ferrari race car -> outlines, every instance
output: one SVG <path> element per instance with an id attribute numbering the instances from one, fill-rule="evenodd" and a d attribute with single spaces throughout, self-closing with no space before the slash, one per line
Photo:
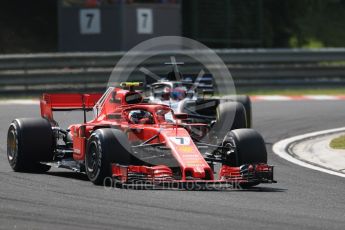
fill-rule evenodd
<path id="1" fill-rule="evenodd" d="M 263 138 L 255 131 L 251 129 L 237 129 L 229 131 L 222 137 L 216 137 L 205 123 L 188 123 L 188 114 L 182 113 L 175 113 L 168 105 L 143 103 L 143 95 L 134 89 L 142 84 L 127 82 L 118 87 L 111 87 L 103 94 L 44 94 L 40 100 L 41 118 L 22 118 L 16 119 L 9 125 L 7 140 L 7 154 L 10 165 L 14 171 L 29 172 L 46 172 L 53 166 L 70 169 L 76 172 L 85 172 L 89 179 L 96 185 L 101 185 L 110 180 L 122 186 L 144 183 L 154 186 L 162 186 L 183 188 L 187 186 L 226 185 L 254 186 L 260 183 L 274 183 L 273 174 L 273 166 L 267 165 L 267 154 Z M 79 124 L 72 124 L 66 129 L 59 127 L 58 122 L 54 120 L 53 111 L 83 110 L 84 114 L 84 121 Z M 86 121 L 86 111 L 93 111 L 95 117 L 90 121 Z M 218 178 L 215 178 L 215 165 L 219 165 Z M 199 130 L 198 135 L 190 135 L 192 129 Z"/>

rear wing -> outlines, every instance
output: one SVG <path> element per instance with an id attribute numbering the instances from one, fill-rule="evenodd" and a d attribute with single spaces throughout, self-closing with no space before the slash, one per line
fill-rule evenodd
<path id="1" fill-rule="evenodd" d="M 53 121 L 53 111 L 70 111 L 74 110 L 91 111 L 94 106 L 101 97 L 103 95 L 98 93 L 84 94 L 70 93 L 68 94 L 43 94 L 40 102 L 41 116 L 49 120 Z"/>

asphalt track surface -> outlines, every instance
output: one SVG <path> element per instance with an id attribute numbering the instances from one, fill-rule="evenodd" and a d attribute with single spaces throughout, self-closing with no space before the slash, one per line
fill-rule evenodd
<path id="1" fill-rule="evenodd" d="M 30 105 L 0 105 L 0 229 L 276 229 L 345 229 L 345 179 L 297 166 L 280 158 L 272 153 L 272 144 L 278 140 L 299 134 L 326 129 L 341 127 L 345 125 L 345 101 L 291 101 L 289 102 L 257 102 L 253 103 L 254 117 L 254 128 L 263 134 L 269 151 L 269 162 L 276 166 L 276 177 L 278 184 L 261 186 L 251 190 L 210 191 L 128 190 L 109 190 L 92 185 L 84 175 L 58 169 L 53 170 L 46 174 L 36 174 L 16 173 L 11 170 L 6 158 L 6 137 L 7 127 L 14 117 L 30 117 L 39 116 L 38 106 Z M 77 115 L 62 114 L 64 122 L 76 119 Z M 78 113 L 78 118 L 82 119 L 82 115 Z"/>

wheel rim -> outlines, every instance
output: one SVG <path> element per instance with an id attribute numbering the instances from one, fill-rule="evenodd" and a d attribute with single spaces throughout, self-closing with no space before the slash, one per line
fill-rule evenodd
<path id="1" fill-rule="evenodd" d="M 223 146 L 229 150 L 226 150 L 225 154 L 227 161 L 228 161 L 232 164 L 230 165 L 234 164 L 234 166 L 237 166 L 238 164 L 238 158 L 237 153 L 235 140 L 231 137 L 224 142 L 223 141 Z"/>
<path id="2" fill-rule="evenodd" d="M 8 135 L 7 144 L 7 153 L 9 161 L 11 162 L 15 160 L 17 156 L 18 152 L 18 142 L 14 130 L 11 130 Z"/>
<path id="3" fill-rule="evenodd" d="M 100 161 L 100 155 L 97 146 L 98 145 L 94 142 L 93 141 L 90 145 L 88 154 L 87 163 L 87 170 L 90 177 L 92 178 L 96 177 L 99 171 Z"/>
<path id="4" fill-rule="evenodd" d="M 234 143 L 230 141 L 229 141 L 223 146 L 228 149 L 229 149 L 226 154 L 229 155 L 231 154 L 236 147 Z"/>

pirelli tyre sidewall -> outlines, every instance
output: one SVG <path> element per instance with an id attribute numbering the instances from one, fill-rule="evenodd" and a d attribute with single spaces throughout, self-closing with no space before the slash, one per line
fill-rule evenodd
<path id="1" fill-rule="evenodd" d="M 40 163 L 41 162 L 48 162 L 53 159 L 54 139 L 53 132 L 49 121 L 43 118 L 22 118 L 20 119 L 15 119 L 10 125 L 7 136 L 7 155 L 9 163 L 13 170 L 16 171 L 44 172 L 49 170 L 51 167 Z"/>
<path id="2" fill-rule="evenodd" d="M 236 95 L 234 99 L 238 102 L 242 104 L 244 106 L 246 114 L 247 124 L 247 128 L 251 128 L 252 126 L 252 109 L 250 97 L 246 95 Z"/>
<path id="3" fill-rule="evenodd" d="M 252 106 L 250 97 L 246 95 L 230 95 L 220 99 L 220 103 L 225 103 L 223 102 L 230 101 L 237 102 L 242 104 L 245 110 L 246 116 L 246 121 L 247 119 L 246 125 L 247 123 L 246 128 L 251 128 L 252 126 Z"/>
<path id="4" fill-rule="evenodd" d="M 112 176 L 111 171 L 111 164 L 114 163 L 122 165 L 129 165 L 131 161 L 130 146 L 126 135 L 121 131 L 116 129 L 106 128 L 101 128 L 103 129 L 98 129 L 92 133 L 89 139 L 87 144 L 87 148 L 85 158 L 85 165 L 86 173 L 91 182 L 97 185 L 102 185 L 105 181 L 105 179 Z"/>
<path id="5" fill-rule="evenodd" d="M 240 166 L 244 164 L 267 163 L 267 152 L 266 148 L 265 143 L 261 135 L 256 131 L 252 129 L 236 129 L 229 132 L 225 137 L 223 141 L 223 146 L 228 146 L 233 148 L 236 150 L 230 154 L 226 162 L 224 162 L 228 165 L 233 166 Z"/>
<path id="6" fill-rule="evenodd" d="M 217 111 L 216 122 L 213 128 L 213 130 L 218 137 L 218 138 L 223 139 L 226 134 L 231 130 L 243 128 L 247 128 L 247 122 L 245 110 L 244 106 L 241 103 L 232 101 L 224 101 L 226 102 L 221 102 L 217 108 Z M 233 117 L 233 119 L 229 119 L 229 117 Z"/>

